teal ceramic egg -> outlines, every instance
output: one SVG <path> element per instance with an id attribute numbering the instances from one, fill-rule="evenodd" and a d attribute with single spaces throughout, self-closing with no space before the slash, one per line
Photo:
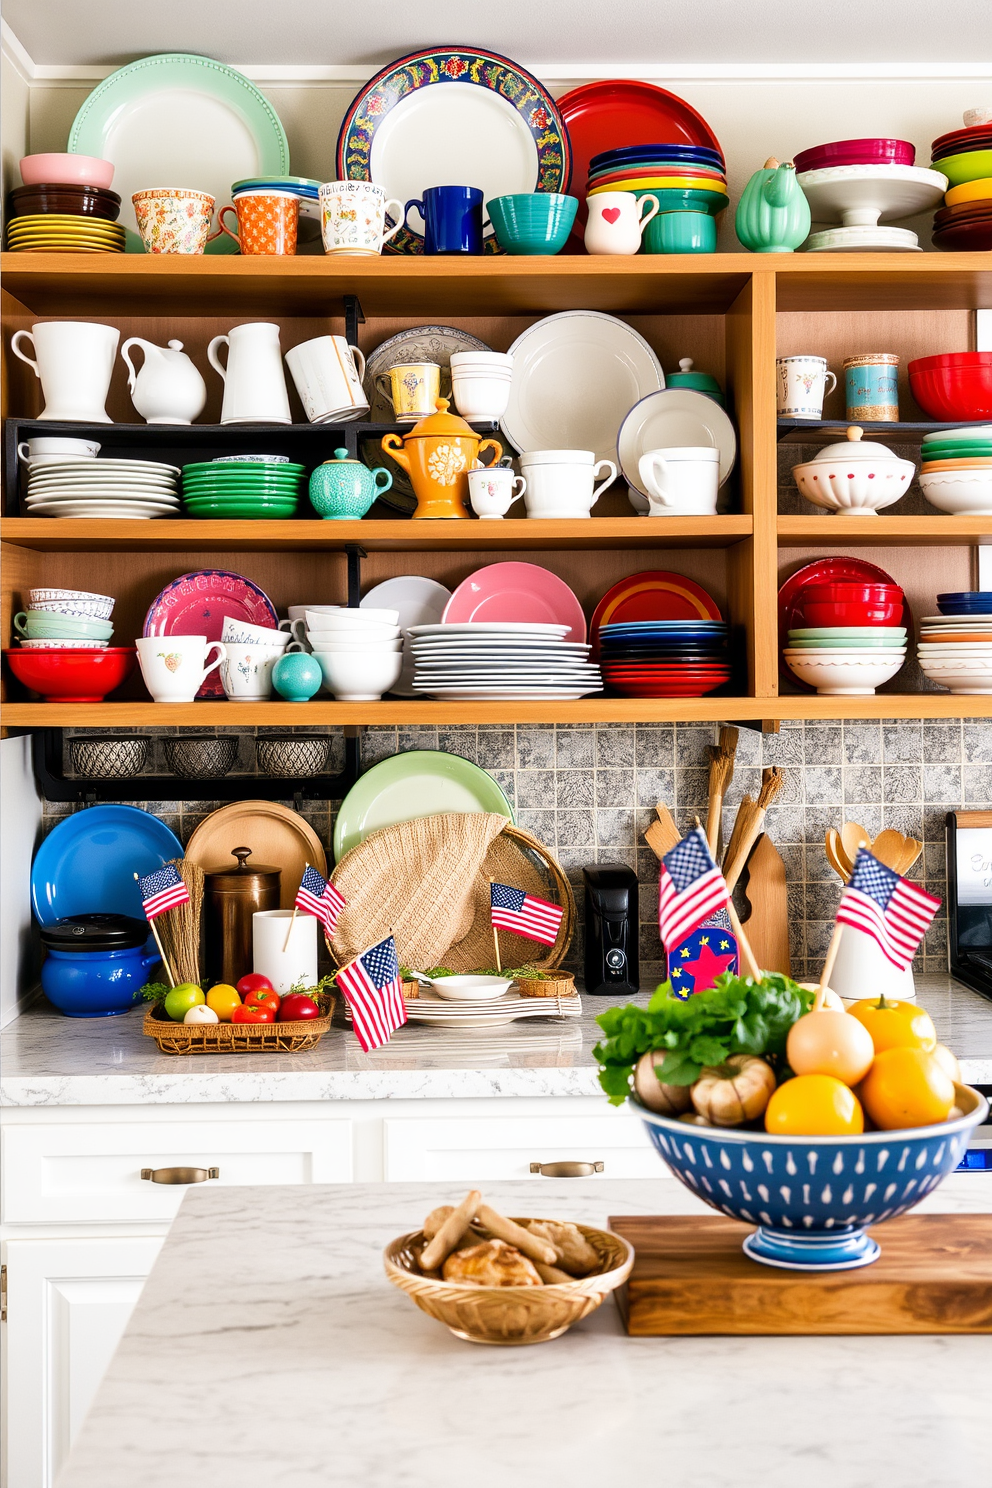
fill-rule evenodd
<path id="1" fill-rule="evenodd" d="M 320 666 L 310 654 L 297 652 L 281 655 L 272 668 L 272 682 L 274 690 L 284 699 L 290 701 L 307 701 L 316 694 L 322 684 L 322 674 Z"/>
<path id="2" fill-rule="evenodd" d="M 310 476 L 309 493 L 311 504 L 322 518 L 335 520 L 362 519 L 373 505 L 378 495 L 390 489 L 392 485 L 392 474 L 383 468 L 371 470 L 360 461 L 349 457 L 347 449 L 334 450 L 334 458 L 318 466 Z"/>

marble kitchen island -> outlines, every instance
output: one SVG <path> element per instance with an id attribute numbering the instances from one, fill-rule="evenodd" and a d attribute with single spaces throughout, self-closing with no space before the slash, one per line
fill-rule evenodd
<path id="1" fill-rule="evenodd" d="M 418 1226 L 431 1206 L 463 1196 L 459 1185 L 365 1185 L 189 1191 L 59 1480 L 58 1488 L 375 1488 L 601 1488 L 613 1482 L 682 1482 L 722 1488 L 935 1488 L 988 1481 L 987 1394 L 992 1337 L 627 1339 L 612 1300 L 558 1341 L 518 1350 L 461 1343 L 386 1281 L 380 1254 L 390 1238 Z M 504 1212 L 540 1214 L 602 1224 L 608 1214 L 707 1212 L 659 1164 L 656 1178 L 646 1180 L 484 1185 L 486 1197 Z M 954 1175 L 920 1207 L 924 1211 L 992 1208 L 992 1175 Z"/>

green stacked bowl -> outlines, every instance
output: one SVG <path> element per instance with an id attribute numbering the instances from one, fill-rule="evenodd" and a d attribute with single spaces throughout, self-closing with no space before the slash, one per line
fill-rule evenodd
<path id="1" fill-rule="evenodd" d="M 287 519 L 296 515 L 306 476 L 306 466 L 296 463 L 238 458 L 225 461 L 199 462 L 186 465 L 183 470 L 182 492 L 185 509 L 193 517 L 211 519 Z"/>
<path id="2" fill-rule="evenodd" d="M 657 198 L 660 212 L 646 224 L 642 239 L 642 252 L 649 253 L 692 252 L 712 252 L 715 247 L 715 236 L 701 234 L 698 214 L 706 214 L 715 219 L 727 206 L 728 198 L 725 193 L 703 189 L 664 188 L 655 190 L 638 190 L 633 193 L 639 200 L 646 195 Z M 677 221 L 675 214 L 685 214 L 685 224 Z"/>
<path id="3" fill-rule="evenodd" d="M 559 253 L 564 247 L 575 219 L 579 204 L 577 198 L 557 193 L 521 193 L 497 197 L 487 202 L 487 210 L 499 244 L 510 255 L 551 255 Z"/>

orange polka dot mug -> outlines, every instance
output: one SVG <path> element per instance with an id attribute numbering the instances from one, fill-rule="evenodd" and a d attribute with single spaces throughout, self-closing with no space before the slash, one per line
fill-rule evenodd
<path id="1" fill-rule="evenodd" d="M 221 229 L 237 242 L 243 255 L 290 256 L 296 254 L 299 205 L 299 199 L 291 193 L 268 189 L 238 193 L 234 198 L 233 206 L 224 206 L 218 215 Z M 225 214 L 233 211 L 237 215 L 237 231 L 232 230 L 224 220 Z"/>

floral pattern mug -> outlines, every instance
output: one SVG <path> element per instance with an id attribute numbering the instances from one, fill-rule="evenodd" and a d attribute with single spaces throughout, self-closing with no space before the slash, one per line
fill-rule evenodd
<path id="1" fill-rule="evenodd" d="M 218 215 L 221 230 L 238 243 L 242 256 L 291 256 L 296 254 L 299 207 L 299 200 L 293 193 L 268 190 L 255 192 L 243 192 L 235 195 L 233 206 L 224 206 Z M 236 212 L 238 228 L 235 232 L 224 221 L 225 213 Z"/>
<path id="2" fill-rule="evenodd" d="M 209 233 L 216 198 L 206 193 L 180 188 L 151 188 L 131 195 L 139 232 L 146 252 L 154 254 L 203 254 L 207 242 L 220 235 Z"/>
<path id="3" fill-rule="evenodd" d="M 403 223 L 403 203 L 396 199 L 387 199 L 382 188 L 370 182 L 358 181 L 337 181 L 323 184 L 319 191 L 323 242 L 326 253 L 372 256 L 380 254 L 384 245 L 400 231 Z M 386 230 L 386 213 L 393 217 L 394 226 Z"/>

